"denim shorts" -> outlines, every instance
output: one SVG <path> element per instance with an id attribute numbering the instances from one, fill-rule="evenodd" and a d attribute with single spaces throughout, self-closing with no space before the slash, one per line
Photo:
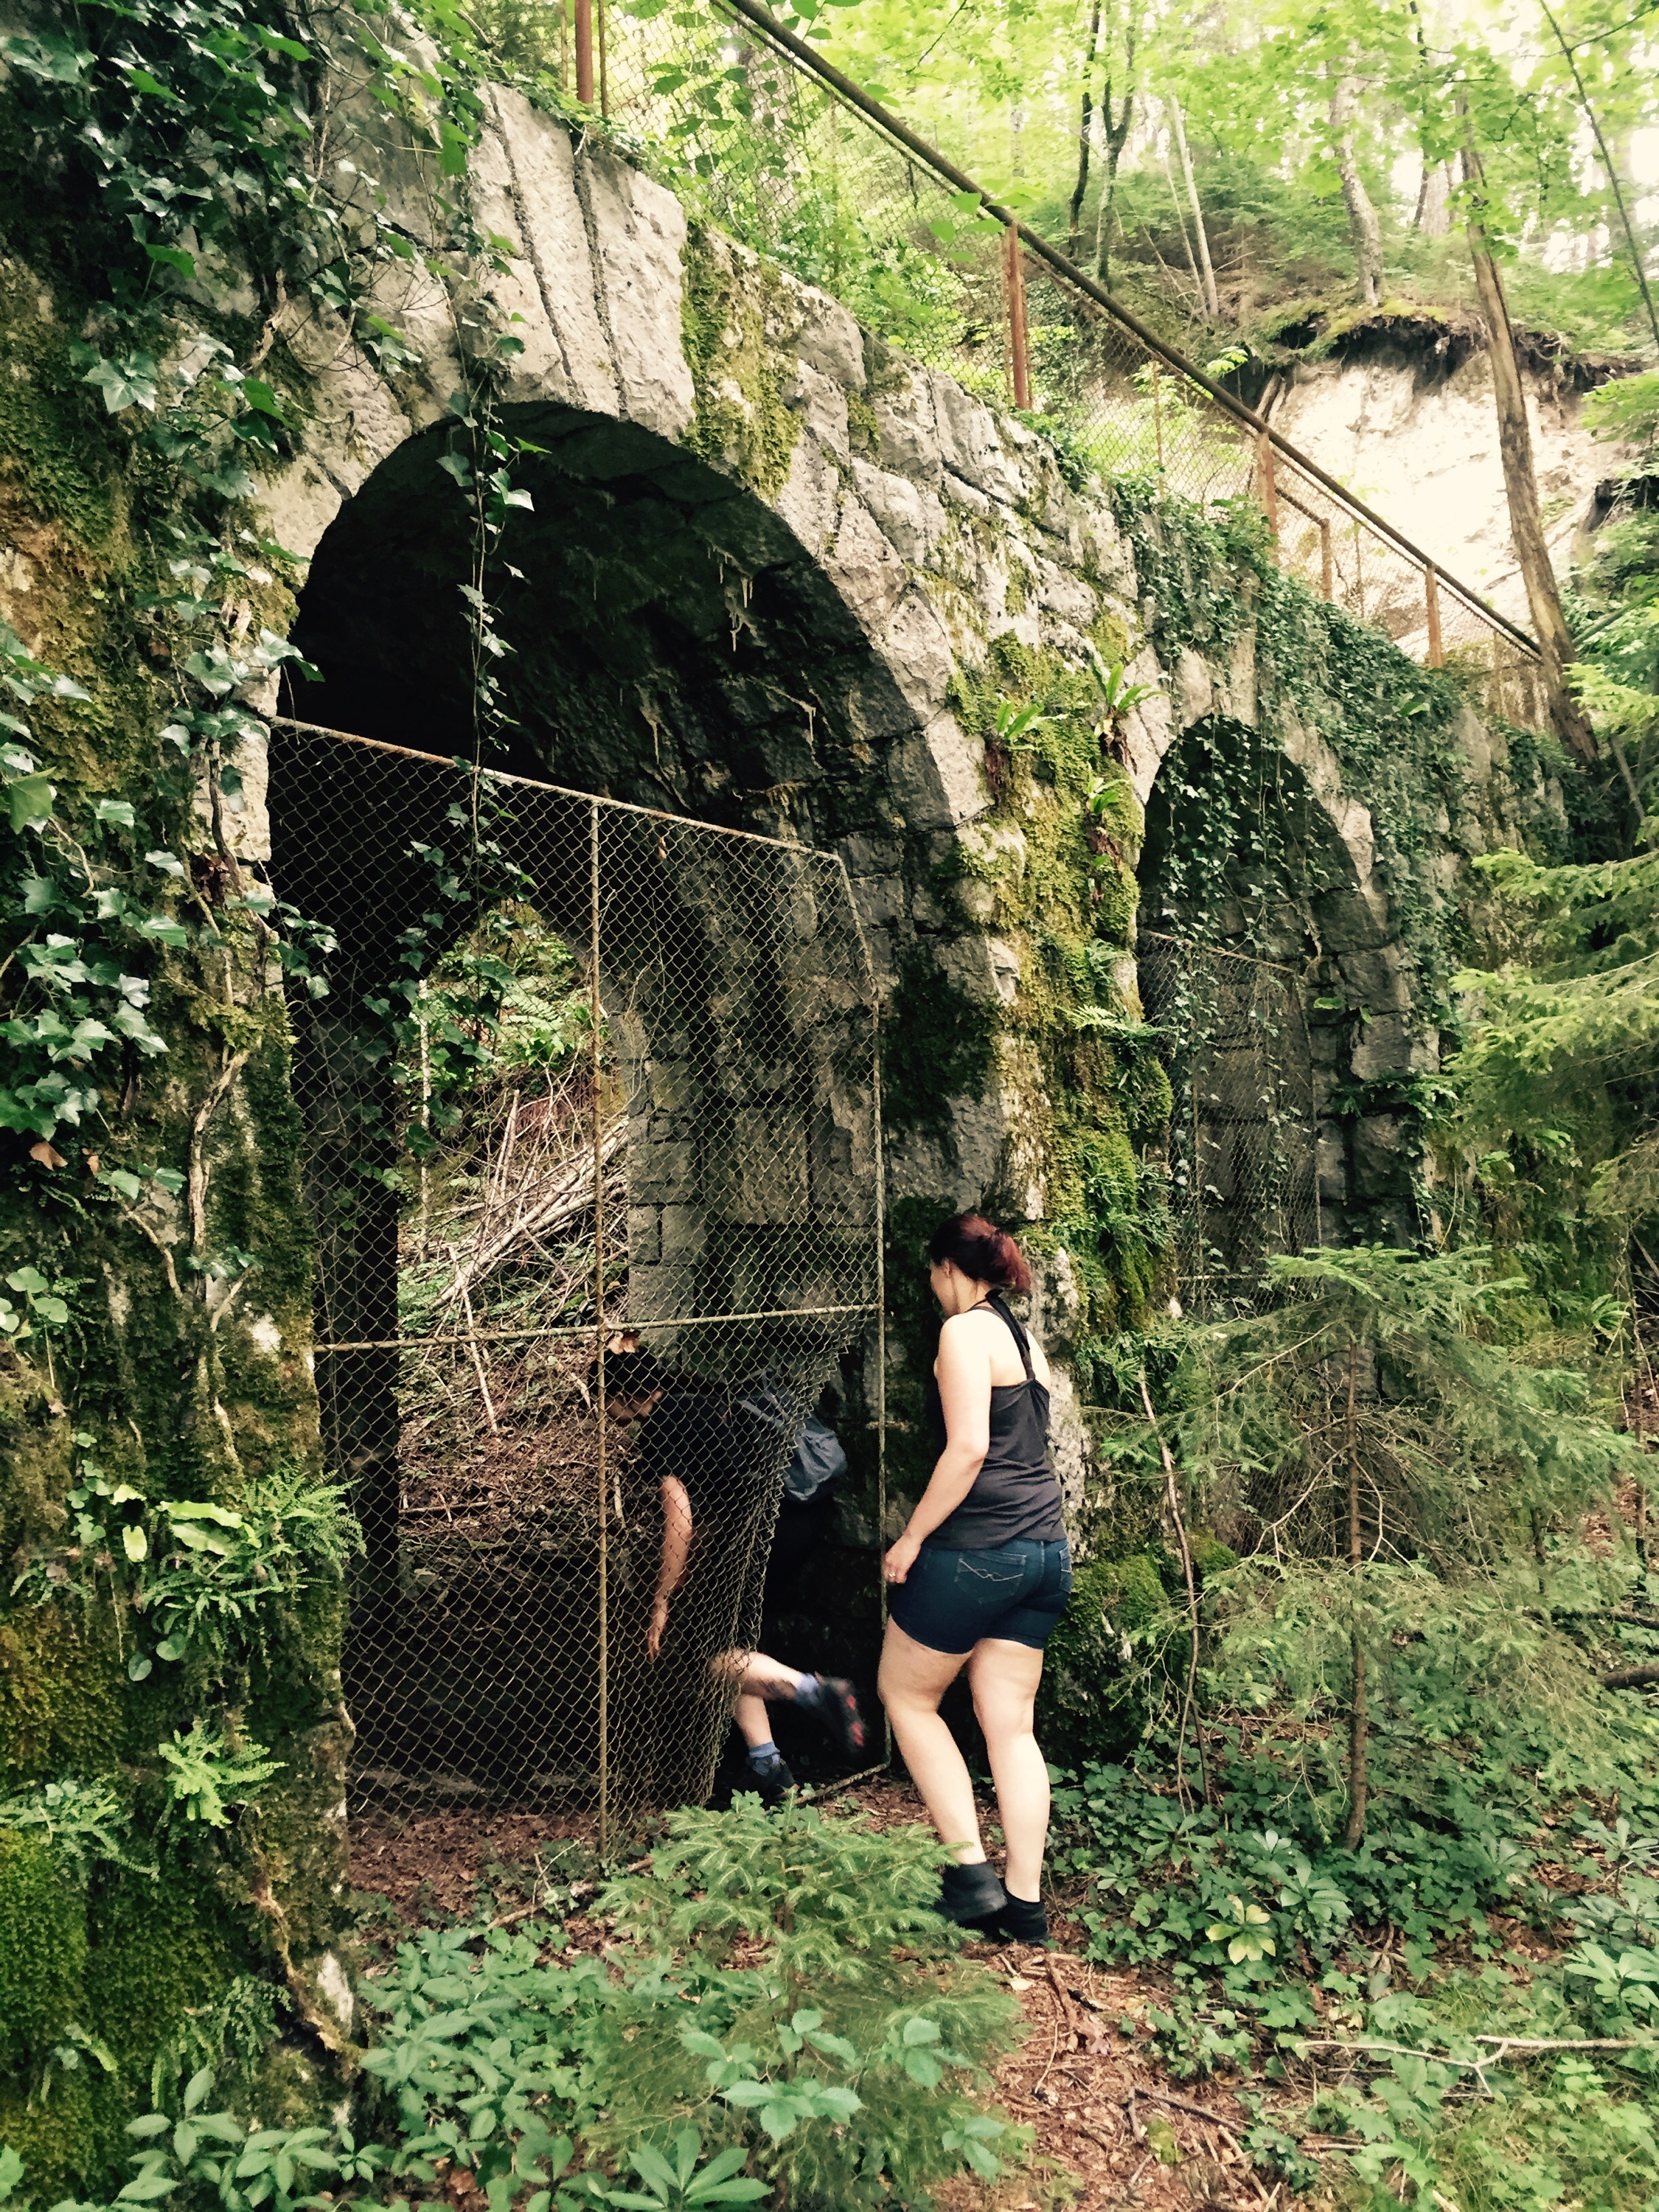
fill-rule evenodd
<path id="1" fill-rule="evenodd" d="M 969 1653 L 982 1638 L 998 1638 L 1042 1650 L 1069 1601 L 1073 1571 L 1066 1542 L 1023 1540 L 988 1550 L 955 1550 L 923 1546 L 904 1583 L 890 1588 L 890 1616 L 905 1633 L 927 1648 L 951 1655 Z"/>

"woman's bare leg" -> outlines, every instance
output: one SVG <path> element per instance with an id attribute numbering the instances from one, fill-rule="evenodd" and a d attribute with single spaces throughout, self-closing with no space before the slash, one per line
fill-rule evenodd
<path id="1" fill-rule="evenodd" d="M 971 1783 L 965 1761 L 938 1708 L 944 1693 L 962 1668 L 969 1655 L 940 1654 L 916 1642 L 890 1620 L 883 1650 L 878 1688 L 903 1759 L 941 1839 L 962 1865 L 984 1863 L 985 1857 Z"/>
<path id="2" fill-rule="evenodd" d="M 781 1702 L 793 1701 L 801 1674 L 762 1653 L 742 1655 L 738 1674 L 738 1689 L 734 1718 L 745 1743 L 752 1747 L 772 1741 L 771 1725 L 767 1711 L 767 1701 Z"/>
<path id="3" fill-rule="evenodd" d="M 984 1638 L 975 1649 L 968 1667 L 976 1716 L 986 1740 L 1006 1847 L 1005 1885 L 1011 1895 L 1031 1903 L 1040 1900 L 1042 1863 L 1049 1817 L 1050 1792 L 1047 1765 L 1034 1735 L 1034 1700 L 1042 1670 L 1043 1651 L 1012 1641 Z"/>

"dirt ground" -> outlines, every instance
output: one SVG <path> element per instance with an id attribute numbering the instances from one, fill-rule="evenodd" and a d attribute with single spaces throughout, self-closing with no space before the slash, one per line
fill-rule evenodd
<path id="1" fill-rule="evenodd" d="M 1036 2132 L 1031 2160 L 992 2191 L 965 2179 L 937 2192 L 942 2212 L 1044 2212 L 1060 2204 L 1085 2212 L 1121 2204 L 1152 2212 L 1188 2212 L 1209 2205 L 1223 2212 L 1274 2212 L 1282 2191 L 1256 2175 L 1240 2142 L 1247 2120 L 1223 2086 L 1170 2082 L 1137 2025 L 1145 2004 L 1163 1996 L 1143 1975 L 1108 1969 L 1083 1958 L 1084 1930 L 1062 1912 L 1052 1916 L 1054 1948 L 982 1945 L 969 1948 L 1016 1994 L 1028 2023 L 1023 2044 L 997 2068 L 996 2096 L 1009 2116 Z M 374 1814 L 355 1822 L 351 1871 L 356 1890 L 386 1900 L 383 1932 L 471 1912 L 483 1881 L 503 1921 L 534 1909 L 520 1875 L 548 1841 L 567 1842 L 575 1860 L 591 1840 L 581 1820 L 471 1810 L 408 1817 Z M 919 1807 L 904 1784 L 884 1776 L 820 1796 L 821 1802 L 858 1807 L 881 1826 L 916 1820 Z M 599 1947 L 605 1931 L 576 1916 L 565 1923 L 574 1943 Z"/>

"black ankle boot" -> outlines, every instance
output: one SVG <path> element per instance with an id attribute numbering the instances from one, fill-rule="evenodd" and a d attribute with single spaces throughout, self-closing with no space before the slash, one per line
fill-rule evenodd
<path id="1" fill-rule="evenodd" d="M 988 1927 L 1009 1903 L 1002 1884 L 988 1862 L 971 1864 L 953 1864 L 942 1869 L 940 1898 L 935 1908 L 942 1917 L 965 1928 Z"/>
<path id="2" fill-rule="evenodd" d="M 1005 1903 L 994 1919 L 993 1932 L 1006 1940 L 1037 1947 L 1046 1947 L 1048 1938 L 1046 1913 L 1041 1900 L 1028 1901 L 1005 1891 Z"/>

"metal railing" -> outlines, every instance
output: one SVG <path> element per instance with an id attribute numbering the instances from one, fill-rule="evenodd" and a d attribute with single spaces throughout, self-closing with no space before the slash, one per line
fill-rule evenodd
<path id="1" fill-rule="evenodd" d="M 1454 667 L 1488 711 L 1518 726 L 1547 726 L 1536 647 L 1528 635 L 1176 347 L 755 0 L 567 0 L 575 35 L 562 41 L 568 90 L 602 106 L 612 126 L 672 156 L 674 182 L 708 221 L 833 295 L 917 360 L 947 370 L 971 392 L 1011 403 L 1054 443 L 1075 481 L 1134 476 L 1203 505 L 1248 498 L 1263 510 L 1280 566 L 1426 665 Z M 583 21 L 590 20 L 597 64 L 580 65 Z"/>

